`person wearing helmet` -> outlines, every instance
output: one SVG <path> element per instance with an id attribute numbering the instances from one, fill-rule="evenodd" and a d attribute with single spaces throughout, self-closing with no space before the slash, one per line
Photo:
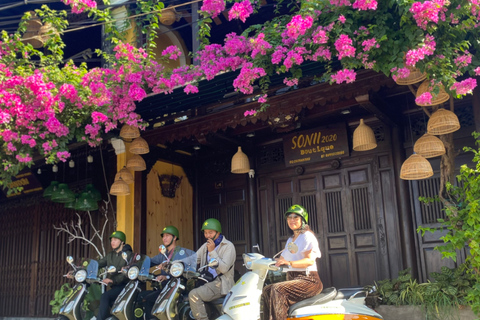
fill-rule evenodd
<path id="1" fill-rule="evenodd" d="M 132 255 L 132 249 L 130 245 L 126 244 L 126 236 L 124 232 L 120 231 L 114 231 L 109 238 L 112 251 L 98 261 L 99 268 L 114 266 L 117 270 L 121 270 L 126 265 L 126 261 L 122 258 L 122 252 L 127 252 L 127 260 L 130 260 Z M 128 281 L 127 276 L 122 273 L 108 273 L 106 277 L 102 282 L 105 284 L 111 286 L 109 290 L 104 292 L 101 296 L 99 310 L 97 316 L 96 315 L 97 320 L 103 320 L 109 317 L 110 313 L 110 309 L 117 297 L 123 289 Z"/>
<path id="2" fill-rule="evenodd" d="M 209 273 L 213 276 L 213 281 L 207 283 L 202 286 L 190 291 L 189 296 L 190 307 L 192 312 L 193 317 L 197 320 L 208 320 L 208 316 L 206 311 L 204 302 L 208 302 L 219 298 L 226 295 L 234 285 L 234 265 L 236 258 L 236 253 L 234 245 L 226 239 L 222 232 L 221 223 L 216 219 L 210 218 L 203 223 L 201 228 L 207 241 L 201 246 L 197 252 L 197 263 L 201 267 L 207 265 L 210 259 L 216 259 L 219 263 L 217 268 L 208 268 Z"/>
<path id="3" fill-rule="evenodd" d="M 293 235 L 288 239 L 284 249 L 280 257 L 276 259 L 276 266 L 283 266 L 288 268 L 287 275 L 287 281 L 273 284 L 265 287 L 262 294 L 263 312 L 263 320 L 286 320 L 289 307 L 295 303 L 314 296 L 320 293 L 323 289 L 323 285 L 318 275 L 316 261 L 321 255 L 317 239 L 308 226 L 308 213 L 305 208 L 297 204 L 295 204 L 288 209 L 284 215 L 289 228 L 293 231 Z"/>
<path id="4" fill-rule="evenodd" d="M 151 267 L 164 264 L 167 262 L 167 257 L 169 261 L 181 260 L 196 253 L 193 251 L 176 245 L 176 243 L 179 239 L 179 230 L 173 225 L 163 228 L 161 235 L 163 244 L 167 250 L 165 254 L 160 253 L 151 258 Z M 138 308 L 134 311 L 138 318 L 144 312 L 147 316 L 147 320 L 151 313 L 152 309 L 161 291 L 162 290 L 150 290 L 148 291 L 144 291 L 139 294 L 137 300 L 139 303 Z M 161 274 L 156 279 L 162 284 L 162 288 L 166 284 L 168 275 L 162 270 Z"/>

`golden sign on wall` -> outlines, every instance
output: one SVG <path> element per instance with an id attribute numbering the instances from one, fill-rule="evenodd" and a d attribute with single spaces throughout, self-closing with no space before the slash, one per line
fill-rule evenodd
<path id="1" fill-rule="evenodd" d="M 328 126 L 315 128 L 307 131 L 299 132 L 284 137 L 283 141 L 285 161 L 285 166 L 297 166 L 322 161 L 326 161 L 343 157 L 349 156 L 349 150 L 346 123 L 337 123 Z"/>

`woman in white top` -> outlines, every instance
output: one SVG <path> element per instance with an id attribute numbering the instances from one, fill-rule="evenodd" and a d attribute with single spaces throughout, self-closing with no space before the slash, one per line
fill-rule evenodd
<path id="1" fill-rule="evenodd" d="M 316 261 L 321 255 L 317 239 L 308 226 L 308 213 L 305 208 L 299 205 L 293 205 L 284 213 L 289 227 L 294 233 L 288 240 L 281 256 L 277 259 L 276 266 L 288 266 L 287 281 L 273 284 L 265 287 L 262 294 L 263 302 L 263 320 L 286 320 L 289 307 L 295 303 L 318 294 L 322 291 L 323 285 L 318 275 Z"/>

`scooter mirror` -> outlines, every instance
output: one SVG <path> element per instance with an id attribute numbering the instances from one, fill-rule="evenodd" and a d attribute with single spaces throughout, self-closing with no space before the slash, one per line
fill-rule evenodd
<path id="1" fill-rule="evenodd" d="M 107 270 L 107 273 L 115 273 L 116 271 L 116 267 L 114 266 L 109 266 Z"/>
<path id="2" fill-rule="evenodd" d="M 214 268 L 218 267 L 219 263 L 217 259 L 213 258 L 211 259 L 210 259 L 208 263 L 208 267 L 210 267 Z"/>
<path id="3" fill-rule="evenodd" d="M 165 255 L 166 251 L 166 247 L 164 245 L 160 245 L 159 248 L 159 252 L 163 255 Z"/>
<path id="4" fill-rule="evenodd" d="M 127 254 L 126 252 L 122 252 L 122 257 L 127 263 L 128 265 Z"/>
<path id="5" fill-rule="evenodd" d="M 67 256 L 66 259 L 67 263 L 72 264 L 73 262 L 73 257 L 71 256 Z"/>

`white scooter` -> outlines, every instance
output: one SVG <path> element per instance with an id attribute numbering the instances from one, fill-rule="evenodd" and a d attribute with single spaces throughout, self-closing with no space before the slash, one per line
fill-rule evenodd
<path id="1" fill-rule="evenodd" d="M 373 320 L 383 319 L 383 317 L 376 312 L 365 305 L 365 298 L 367 293 L 363 288 L 345 289 L 340 289 L 337 291 L 334 287 L 325 289 L 319 294 L 315 296 L 299 302 L 290 307 L 288 313 L 287 320 L 331 320 L 350 319 Z M 276 267 L 274 259 L 266 258 L 262 255 L 257 253 L 245 253 L 243 257 L 245 267 L 250 271 L 246 273 L 238 280 L 224 300 L 223 307 L 223 315 L 216 320 L 245 320 L 260 319 L 260 301 L 264 283 L 269 271 L 278 271 L 282 267 Z"/>

